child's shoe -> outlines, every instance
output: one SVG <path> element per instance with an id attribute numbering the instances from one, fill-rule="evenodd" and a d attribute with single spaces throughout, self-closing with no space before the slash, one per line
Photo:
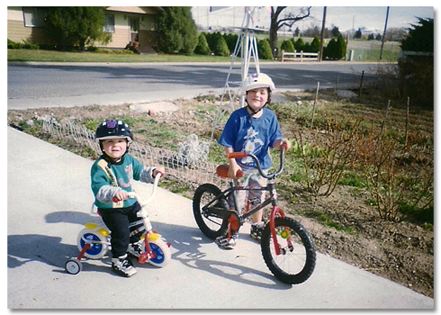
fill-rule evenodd
<path id="1" fill-rule="evenodd" d="M 131 262 L 128 258 L 127 255 L 125 255 L 118 258 L 112 258 L 112 270 L 118 274 L 125 277 L 129 277 L 132 276 L 137 273 L 136 269 L 133 266 Z"/>
<path id="2" fill-rule="evenodd" d="M 260 242 L 265 225 L 266 224 L 262 222 L 260 223 L 254 223 L 251 225 L 250 232 L 251 237 L 255 239 Z"/>
<path id="3" fill-rule="evenodd" d="M 128 247 L 127 252 L 128 253 L 137 258 L 139 258 L 143 252 L 142 248 L 143 246 L 144 245 L 142 240 L 139 241 L 135 243 L 130 243 Z"/>
<path id="4" fill-rule="evenodd" d="M 222 236 L 217 237 L 215 241 L 219 248 L 226 249 L 233 249 L 233 248 L 236 244 L 236 240 L 238 236 L 237 232 L 231 234 L 230 239 L 228 239 L 228 235 Z"/>

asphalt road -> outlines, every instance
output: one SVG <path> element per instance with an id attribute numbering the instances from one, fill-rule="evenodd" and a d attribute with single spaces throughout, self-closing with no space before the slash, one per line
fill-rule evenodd
<path id="1" fill-rule="evenodd" d="M 230 67 L 229 63 L 216 64 L 212 63 L 198 64 L 83 64 L 23 63 L 8 63 L 8 109 L 19 109 L 58 106 L 117 105 L 129 102 L 134 103 L 192 97 L 212 91 L 221 93 L 224 89 Z M 279 91 L 288 90 L 309 89 L 314 90 L 320 81 L 320 87 L 344 88 L 349 85 L 355 87 L 360 85 L 361 75 L 364 70 L 364 83 L 374 78 L 377 65 L 372 63 L 324 62 L 290 63 L 260 63 L 260 71 L 266 73 L 272 77 Z M 231 75 L 230 81 L 238 81 L 240 77 L 238 72 L 240 65 L 236 65 L 233 69 L 236 74 Z M 250 72 L 255 70 L 252 65 Z"/>

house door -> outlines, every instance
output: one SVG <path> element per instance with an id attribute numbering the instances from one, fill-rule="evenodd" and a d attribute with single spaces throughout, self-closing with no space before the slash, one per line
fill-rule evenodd
<path id="1" fill-rule="evenodd" d="M 139 18 L 131 17 L 130 16 L 128 20 L 130 29 L 131 37 L 131 41 L 139 42 Z"/>

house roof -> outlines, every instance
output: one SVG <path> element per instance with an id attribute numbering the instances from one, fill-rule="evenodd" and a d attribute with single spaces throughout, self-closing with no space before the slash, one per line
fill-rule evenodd
<path id="1" fill-rule="evenodd" d="M 107 11 L 122 12 L 128 13 L 143 14 L 157 14 L 163 11 L 165 11 L 160 7 L 149 7 L 129 6 L 111 6 L 106 8 Z"/>

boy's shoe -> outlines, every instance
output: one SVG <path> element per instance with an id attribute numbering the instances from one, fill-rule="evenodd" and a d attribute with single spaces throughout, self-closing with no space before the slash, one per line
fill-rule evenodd
<path id="1" fill-rule="evenodd" d="M 139 258 L 143 252 L 142 248 L 143 246 L 144 245 L 142 240 L 139 241 L 135 243 L 130 243 L 127 249 L 127 253 L 137 258 Z"/>
<path id="2" fill-rule="evenodd" d="M 251 225 L 250 232 L 251 237 L 255 239 L 260 242 L 265 225 L 263 222 L 261 223 L 254 223 Z"/>
<path id="3" fill-rule="evenodd" d="M 112 270 L 118 274 L 125 277 L 129 277 L 132 276 L 137 273 L 137 271 L 133 266 L 131 262 L 128 258 L 127 255 L 125 255 L 118 258 L 112 258 Z"/>
<path id="4" fill-rule="evenodd" d="M 226 249 L 233 249 L 233 248 L 236 244 L 236 238 L 239 236 L 236 234 L 232 234 L 230 238 L 230 240 L 228 240 L 228 236 L 227 235 L 223 236 L 220 236 L 216 238 L 215 242 L 218 246 L 219 248 Z"/>

